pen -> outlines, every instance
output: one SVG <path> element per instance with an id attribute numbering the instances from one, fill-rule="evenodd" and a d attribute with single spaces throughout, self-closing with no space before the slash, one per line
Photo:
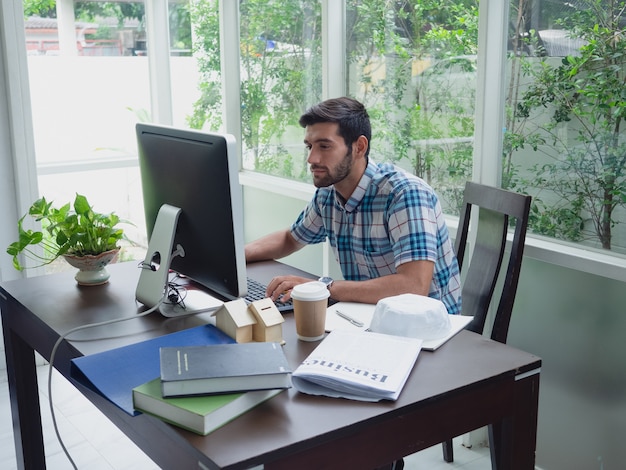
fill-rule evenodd
<path id="1" fill-rule="evenodd" d="M 335 310 L 335 313 L 339 316 L 343 318 L 348 321 L 354 325 L 358 327 L 363 327 L 364 323 L 360 321 L 359 321 L 352 317 L 338 310 Z"/>

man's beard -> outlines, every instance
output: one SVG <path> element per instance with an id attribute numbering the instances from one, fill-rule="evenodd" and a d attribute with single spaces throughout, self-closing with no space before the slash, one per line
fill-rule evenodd
<path id="1" fill-rule="evenodd" d="M 352 152 L 351 147 L 348 152 L 336 167 L 334 171 L 328 168 L 328 172 L 325 177 L 321 177 L 317 179 L 313 178 L 314 185 L 319 188 L 330 186 L 339 182 L 346 178 L 350 173 L 353 165 Z M 311 166 L 311 169 L 320 168 L 320 166 Z"/>

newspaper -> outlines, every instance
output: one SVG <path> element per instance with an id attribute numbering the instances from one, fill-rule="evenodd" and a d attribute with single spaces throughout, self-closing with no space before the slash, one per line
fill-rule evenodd
<path id="1" fill-rule="evenodd" d="M 415 364 L 422 345 L 422 339 L 402 337 L 364 331 L 333 330 L 319 345 L 298 367 L 292 374 L 292 383 L 297 390 L 304 393 L 364 401 L 397 400 L 404 385 Z"/>

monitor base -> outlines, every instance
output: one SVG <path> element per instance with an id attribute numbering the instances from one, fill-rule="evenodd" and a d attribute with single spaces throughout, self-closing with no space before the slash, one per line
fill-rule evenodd
<path id="1" fill-rule="evenodd" d="M 178 317 L 198 314 L 201 313 L 212 312 L 217 310 L 225 303 L 203 291 L 193 289 L 195 290 L 187 290 L 182 303 L 162 303 L 159 307 L 159 312 L 166 317 Z"/>

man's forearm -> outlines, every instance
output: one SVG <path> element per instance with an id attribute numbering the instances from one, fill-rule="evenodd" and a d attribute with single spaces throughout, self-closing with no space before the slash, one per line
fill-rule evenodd
<path id="1" fill-rule="evenodd" d="M 383 298 L 408 293 L 428 296 L 431 283 L 434 263 L 427 261 L 414 261 L 398 266 L 398 273 L 363 281 L 335 281 L 332 285 L 330 291 L 332 298 L 339 301 L 368 303 L 374 304 Z"/>
<path id="2" fill-rule="evenodd" d="M 245 248 L 246 262 L 253 262 L 274 259 L 280 259 L 296 251 L 301 247 L 292 237 L 288 230 L 284 230 L 267 235 L 247 244 Z"/>
<path id="3" fill-rule="evenodd" d="M 331 287 L 331 296 L 334 300 L 348 302 L 354 302 L 375 304 L 383 298 L 389 297 L 406 293 L 418 294 L 427 296 L 429 288 L 421 289 L 413 282 L 403 282 L 399 279 L 397 274 L 391 275 L 366 281 L 335 281 Z"/>

